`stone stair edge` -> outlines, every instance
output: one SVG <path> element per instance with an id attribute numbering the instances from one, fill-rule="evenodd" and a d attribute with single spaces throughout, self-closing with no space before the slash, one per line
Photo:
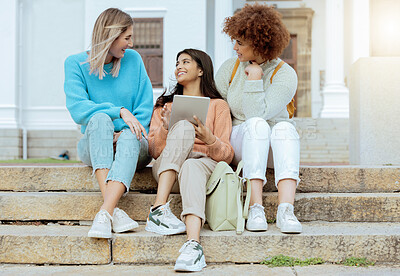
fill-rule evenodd
<path id="1" fill-rule="evenodd" d="M 300 221 L 307 221 L 322 220 L 331 221 L 400 222 L 400 193 L 306 193 L 302 194 L 298 193 L 295 199 L 295 213 Z M 7 221 L 33 221 L 37 220 L 52 221 L 79 221 L 92 220 L 102 203 L 102 197 L 100 192 L 34 192 L 28 193 L 0 192 L 0 220 Z M 148 211 L 155 199 L 155 194 L 129 193 L 126 197 L 122 198 L 118 205 L 122 209 L 126 211 L 134 220 L 145 221 L 148 215 Z M 277 192 L 265 192 L 262 197 L 267 219 L 275 219 L 278 202 Z M 171 194 L 170 198 L 172 201 L 170 206 L 173 213 L 178 216 L 182 211 L 181 198 L 179 194 Z"/>
<path id="2" fill-rule="evenodd" d="M 267 232 L 261 232 L 257 233 L 245 231 L 242 235 L 236 235 L 235 231 L 223 232 L 213 232 L 204 228 L 201 233 L 201 240 L 208 263 L 257 263 L 269 256 L 281 254 L 302 258 L 318 257 L 329 262 L 335 262 L 343 260 L 348 257 L 366 257 L 371 261 L 390 263 L 399 263 L 400 255 L 387 252 L 398 252 L 400 237 L 400 223 L 355 223 L 321 222 L 315 222 L 303 223 L 303 233 L 298 235 L 288 235 L 280 233 L 273 223 Z M 144 231 L 143 224 L 137 231 L 119 234 L 114 234 L 110 240 L 87 238 L 88 226 L 10 226 L 0 225 L 0 259 L 0 263 L 100 264 L 112 263 L 117 264 L 173 264 L 179 254 L 178 250 L 186 239 L 186 235 L 162 236 Z M 51 228 L 54 233 L 48 234 Z M 37 254 L 43 251 L 43 255 Z"/>
<path id="3" fill-rule="evenodd" d="M 366 192 L 392 192 L 400 190 L 400 166 L 367 166 L 363 167 L 357 166 L 302 166 L 300 169 L 300 177 L 302 180 L 298 187 L 298 192 L 355 192 L 359 193 Z M 99 191 L 99 187 L 90 167 L 82 164 L 71 164 L 73 165 L 53 166 L 0 166 L 0 191 Z M 131 185 L 131 190 L 136 191 L 156 191 L 157 187 L 157 182 L 153 179 L 150 165 L 146 168 L 136 172 Z M 273 169 L 268 169 L 266 174 L 267 178 L 267 183 L 264 187 L 264 191 L 277 191 L 274 182 L 274 174 Z"/>
<path id="4" fill-rule="evenodd" d="M 240 235 L 233 230 L 229 231 L 212 231 L 206 222 L 200 233 L 201 237 L 208 236 L 228 236 L 232 237 L 255 236 L 284 236 L 288 237 L 336 235 L 354 235 L 358 234 L 373 235 L 385 235 L 394 233 L 400 237 L 400 222 L 332 222 L 320 220 L 316 221 L 301 222 L 305 228 L 301 234 L 285 234 L 280 232 L 275 223 L 269 223 L 269 227 L 267 231 L 253 232 L 246 230 Z M 0 224 L 0 235 L 25 236 L 86 236 L 90 226 L 84 225 L 20 225 Z M 162 235 L 146 231 L 145 229 L 145 223 L 140 223 L 138 228 L 132 231 L 121 233 L 113 233 L 112 239 L 120 237 L 160 237 L 164 238 L 173 237 L 185 236 L 185 234 L 171 235 Z M 104 239 L 93 238 L 94 241 L 100 241 Z M 50 230 L 49 234 L 42 230 Z M 366 233 L 365 229 L 371 230 Z"/>

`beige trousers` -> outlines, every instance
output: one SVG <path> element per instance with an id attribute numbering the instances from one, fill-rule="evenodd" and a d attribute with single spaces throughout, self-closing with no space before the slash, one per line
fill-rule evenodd
<path id="1" fill-rule="evenodd" d="M 195 132 L 193 126 L 187 120 L 182 120 L 175 124 L 169 131 L 166 142 L 166 146 L 161 154 L 156 160 L 152 168 L 153 175 L 157 182 L 161 173 L 169 170 L 173 170 L 177 172 L 177 179 L 172 189 L 172 193 L 176 193 L 180 190 L 183 210 L 181 214 L 182 221 L 185 221 L 185 216 L 189 214 L 195 215 L 201 218 L 203 225 L 205 220 L 206 184 L 215 167 L 217 162 L 202 153 L 192 152 L 195 139 Z"/>

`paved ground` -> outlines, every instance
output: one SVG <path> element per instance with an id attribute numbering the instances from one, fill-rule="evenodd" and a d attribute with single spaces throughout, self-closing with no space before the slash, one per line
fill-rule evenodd
<path id="1" fill-rule="evenodd" d="M 391 276 L 400 275 L 400 265 L 384 265 L 365 267 L 351 267 L 327 264 L 321 265 L 301 267 L 285 267 L 271 268 L 261 265 L 210 265 L 201 272 L 191 275 L 260 275 L 283 276 L 288 275 L 292 276 L 313 275 L 341 275 L 386 275 Z M 142 275 L 146 274 L 146 276 L 155 275 L 159 276 L 164 275 L 171 275 L 178 274 L 183 275 L 186 273 L 175 273 L 172 266 L 151 266 L 147 265 L 139 266 L 108 265 L 102 266 L 58 266 L 4 265 L 0 265 L 0 275 L 47 275 L 45 276 L 54 275 L 60 276 L 63 275 L 92 275 L 96 276 L 109 275 Z"/>

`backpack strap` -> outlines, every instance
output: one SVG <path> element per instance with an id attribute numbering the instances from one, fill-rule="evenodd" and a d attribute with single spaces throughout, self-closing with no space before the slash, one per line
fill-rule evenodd
<path id="1" fill-rule="evenodd" d="M 244 179 L 245 183 L 247 183 L 247 190 L 245 202 L 244 206 L 242 205 L 243 199 L 243 182 L 241 181 L 239 182 L 239 186 L 237 192 L 237 211 L 238 209 L 237 219 L 236 232 L 239 236 L 240 235 L 244 232 L 244 226 L 246 217 L 247 219 L 251 193 L 251 184 L 249 180 L 250 179 Z"/>
<path id="2" fill-rule="evenodd" d="M 240 235 L 244 232 L 244 229 L 245 219 L 243 216 L 243 210 L 241 198 L 243 191 L 243 189 L 241 181 L 239 181 L 239 186 L 237 192 L 237 211 L 238 209 L 237 218 L 236 233 Z"/>
<path id="3" fill-rule="evenodd" d="M 296 109 L 294 102 L 294 96 L 291 101 L 287 106 L 287 110 L 289 114 L 289 118 L 292 118 Z M 281 61 L 275 69 L 272 74 L 270 80 L 271 85 L 272 83 L 273 78 L 278 71 L 285 63 L 284 61 Z"/>
<path id="4" fill-rule="evenodd" d="M 239 59 L 237 59 L 234 67 L 232 73 L 231 78 L 229 83 L 229 87 L 230 86 L 232 82 L 237 71 L 238 67 L 240 63 Z"/>
<path id="5" fill-rule="evenodd" d="M 243 167 L 243 161 L 240 161 L 238 165 L 235 173 L 238 178 L 240 179 L 236 197 L 237 203 L 237 209 L 238 211 L 237 218 L 236 233 L 240 235 L 244 232 L 245 218 L 247 218 L 251 194 L 251 185 L 249 179 L 246 179 L 239 177 L 239 175 Z M 242 205 L 243 203 L 243 181 L 248 184 L 247 185 L 247 192 L 244 206 Z"/>
<path id="6" fill-rule="evenodd" d="M 243 216 L 246 220 L 248 216 L 249 205 L 250 203 L 251 191 L 251 184 L 250 180 L 246 178 L 245 181 L 245 182 L 247 185 L 246 193 L 246 197 L 243 211 Z"/>
<path id="7" fill-rule="evenodd" d="M 273 78 L 278 71 L 285 63 L 284 61 L 281 61 L 278 65 L 273 72 L 271 77 L 270 80 L 271 85 L 272 83 Z"/>

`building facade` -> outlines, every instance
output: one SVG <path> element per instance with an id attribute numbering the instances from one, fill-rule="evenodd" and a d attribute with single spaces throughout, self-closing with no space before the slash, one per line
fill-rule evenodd
<path id="1" fill-rule="evenodd" d="M 99 0 L 0 0 L 0 23 L 1 51 L 6 59 L 0 75 L 0 159 L 33 158 L 54 155 L 66 148 L 70 150 L 72 158 L 76 157 L 75 146 L 80 135 L 65 106 L 65 97 L 63 89 L 64 75 L 63 63 L 67 56 L 89 49 L 92 29 L 96 18 L 104 10 L 110 7 L 117 7 L 132 15 L 135 21 L 134 48 L 141 53 L 153 85 L 155 98 L 172 84 L 176 53 L 185 48 L 196 48 L 206 51 L 212 57 L 216 71 L 225 59 L 234 56 L 233 45 L 229 38 L 221 32 L 224 18 L 231 15 L 247 3 L 251 4 L 255 1 L 235 0 L 117 0 L 113 1 Z M 280 11 L 292 37 L 291 45 L 284 53 L 285 60 L 296 69 L 299 79 L 296 102 L 298 120 L 314 118 L 348 118 L 348 92 L 346 79 L 350 67 L 358 58 L 370 56 L 370 0 L 308 0 L 282 1 L 257 1 L 273 5 Z"/>

